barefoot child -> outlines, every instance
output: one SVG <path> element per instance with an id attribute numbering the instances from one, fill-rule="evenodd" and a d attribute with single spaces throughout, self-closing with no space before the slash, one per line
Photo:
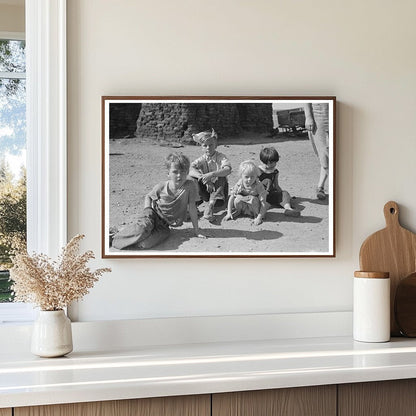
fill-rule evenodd
<path id="1" fill-rule="evenodd" d="M 238 215 L 243 214 L 253 216 L 255 225 L 261 224 L 263 220 L 267 210 L 266 202 L 267 192 L 258 179 L 260 171 L 253 161 L 249 160 L 241 163 L 239 169 L 240 178 L 236 184 L 231 190 L 228 205 L 227 215 L 224 218 L 225 221 L 236 218 Z"/>
<path id="2" fill-rule="evenodd" d="M 266 201 L 267 201 L 268 207 L 273 206 L 283 207 L 285 210 L 284 215 L 296 217 L 300 216 L 300 212 L 293 209 L 291 205 L 291 199 L 290 194 L 279 186 L 278 178 L 279 172 L 276 167 L 277 163 L 279 160 L 279 155 L 277 151 L 274 147 L 265 147 L 260 152 L 260 159 L 262 163 L 259 167 L 260 171 L 259 179 L 267 191 L 268 193 Z"/>
<path id="3" fill-rule="evenodd" d="M 188 158 L 180 153 L 171 153 L 166 159 L 165 164 L 168 170 L 168 180 L 160 183 L 154 187 L 152 191 L 146 195 L 143 212 L 136 223 L 127 226 L 114 234 L 112 241 L 112 247 L 119 249 L 133 248 L 134 249 L 149 249 L 159 244 L 168 238 L 170 234 L 170 227 L 181 226 L 186 217 L 188 209 L 195 234 L 197 237 L 203 237 L 200 233 L 198 225 L 198 218 L 195 202 L 197 198 L 197 190 L 194 181 L 187 178 L 189 171 L 190 163 Z"/>
<path id="4" fill-rule="evenodd" d="M 202 146 L 203 155 L 192 162 L 190 169 L 190 176 L 194 178 L 198 181 L 198 186 L 201 200 L 209 202 L 204 212 L 204 218 L 212 221 L 214 207 L 217 201 L 224 204 L 228 195 L 228 184 L 227 177 L 231 172 L 231 165 L 227 157 L 216 150 L 218 137 L 216 132 L 212 128 L 212 131 L 206 131 L 193 135 L 193 140 Z"/>

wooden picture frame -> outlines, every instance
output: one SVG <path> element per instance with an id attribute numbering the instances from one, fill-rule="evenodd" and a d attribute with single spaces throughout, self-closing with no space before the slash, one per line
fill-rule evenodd
<path id="1" fill-rule="evenodd" d="M 286 97 L 282 96 L 243 97 L 239 96 L 216 97 L 198 96 L 186 97 L 102 96 L 102 258 L 180 257 L 335 257 L 335 194 L 336 98 L 331 96 Z M 186 192 L 188 211 L 178 201 L 166 203 L 166 198 L 171 198 L 172 183 L 170 166 L 179 166 L 177 159 L 166 166 L 166 157 L 172 153 L 180 153 L 188 158 L 191 164 L 190 174 L 180 183 L 180 192 Z M 242 174 L 248 177 L 250 172 L 256 176 L 246 187 L 240 180 L 239 165 L 249 159 L 251 168 Z M 194 200 L 197 204 L 199 232 L 191 220 Z M 210 142 L 214 142 L 215 161 L 204 153 Z M 265 165 L 260 159 L 260 152 L 268 155 L 269 165 Z M 263 173 L 260 188 L 256 175 Z M 279 158 L 275 166 L 275 152 L 269 148 L 277 150 Z M 229 207 L 227 202 L 230 195 L 233 197 Z M 175 198 L 179 191 L 174 189 Z M 232 218 L 227 220 L 228 211 Z M 227 169 L 231 164 L 231 174 Z"/>

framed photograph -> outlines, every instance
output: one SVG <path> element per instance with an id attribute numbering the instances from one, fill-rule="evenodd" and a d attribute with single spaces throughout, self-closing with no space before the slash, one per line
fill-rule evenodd
<path id="1" fill-rule="evenodd" d="M 336 98 L 323 96 L 295 97 L 266 96 L 262 97 L 146 97 L 104 96 L 102 100 L 102 256 L 106 258 L 175 257 L 335 257 L 335 129 Z"/>

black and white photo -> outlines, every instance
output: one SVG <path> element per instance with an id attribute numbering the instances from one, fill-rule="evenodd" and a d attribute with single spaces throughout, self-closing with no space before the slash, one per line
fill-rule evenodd
<path id="1" fill-rule="evenodd" d="M 103 257 L 335 257 L 335 173 L 335 97 L 102 97 L 102 241 Z"/>

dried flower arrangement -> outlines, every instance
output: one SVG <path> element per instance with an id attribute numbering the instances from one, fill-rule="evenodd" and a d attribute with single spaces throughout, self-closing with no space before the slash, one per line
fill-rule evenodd
<path id="1" fill-rule="evenodd" d="M 27 302 L 35 304 L 42 310 L 59 310 L 69 305 L 72 301 L 80 299 L 87 294 L 94 284 L 104 272 L 111 272 L 110 268 L 103 268 L 92 271 L 87 267 L 87 262 L 94 257 L 93 251 L 88 251 L 83 254 L 78 254 L 80 241 L 85 235 L 76 235 L 63 249 L 58 261 L 54 261 L 44 254 L 37 254 L 29 255 L 26 250 L 17 253 L 12 260 L 13 266 L 10 271 L 10 277 L 13 282 L 12 288 L 15 294 L 14 302 Z"/>

